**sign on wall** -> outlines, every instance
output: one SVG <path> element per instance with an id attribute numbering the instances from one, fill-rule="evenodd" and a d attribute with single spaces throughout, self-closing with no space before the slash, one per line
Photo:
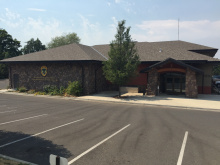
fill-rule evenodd
<path id="1" fill-rule="evenodd" d="M 46 76 L 47 72 L 47 67 L 46 66 L 42 66 L 41 68 L 41 72 L 42 76 Z"/>

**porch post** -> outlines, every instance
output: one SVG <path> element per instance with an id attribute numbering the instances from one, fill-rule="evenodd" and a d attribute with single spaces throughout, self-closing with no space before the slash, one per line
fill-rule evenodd
<path id="1" fill-rule="evenodd" d="M 192 71 L 191 69 L 187 68 L 186 73 L 186 80 L 185 89 L 185 93 L 186 97 L 193 98 L 197 98 L 198 94 L 197 83 L 196 76 L 196 72 Z"/>
<path id="2" fill-rule="evenodd" d="M 158 78 L 158 73 L 156 69 L 155 68 L 151 69 L 148 73 L 148 80 L 146 94 L 149 95 L 155 95 L 157 94 Z"/>

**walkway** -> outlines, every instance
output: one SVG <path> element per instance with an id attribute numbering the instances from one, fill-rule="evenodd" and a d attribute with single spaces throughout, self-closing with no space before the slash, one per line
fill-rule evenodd
<path id="1" fill-rule="evenodd" d="M 87 96 L 83 96 L 79 97 L 79 99 L 90 100 L 109 101 L 114 102 L 123 102 L 137 104 L 144 104 L 162 106 L 182 107 L 187 108 L 205 109 L 208 110 L 220 110 L 220 95 L 208 95 L 202 94 L 198 95 L 198 98 L 185 98 L 183 95 L 179 96 L 170 95 L 152 96 L 143 96 L 143 94 L 137 93 L 129 93 L 122 95 L 122 98 L 115 98 L 115 96 L 119 94 L 118 93 L 117 91 L 110 91 L 112 92 L 107 91 L 109 92 L 104 92 L 97 94 Z"/>

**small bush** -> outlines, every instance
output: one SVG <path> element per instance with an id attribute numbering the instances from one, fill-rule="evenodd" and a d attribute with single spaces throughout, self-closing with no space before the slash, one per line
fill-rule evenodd
<path id="1" fill-rule="evenodd" d="M 74 82 L 70 82 L 69 81 L 68 86 L 66 90 L 66 93 L 70 95 L 79 96 L 82 94 L 82 88 L 80 83 L 78 82 L 80 81 L 72 81 Z"/>
<path id="2" fill-rule="evenodd" d="M 60 95 L 64 95 L 66 92 L 66 91 L 65 87 L 61 86 L 60 89 L 59 93 L 60 91 Z"/>
<path id="3" fill-rule="evenodd" d="M 45 94 L 54 95 L 64 95 L 66 90 L 62 85 L 60 88 L 60 89 L 53 85 L 45 85 L 43 88 L 43 92 L 47 93 Z"/>
<path id="4" fill-rule="evenodd" d="M 32 89 L 27 92 L 28 94 L 32 94 L 36 93 L 36 91 Z"/>
<path id="5" fill-rule="evenodd" d="M 18 91 L 22 93 L 27 91 L 26 87 L 21 87 L 17 89 L 19 90 Z"/>
<path id="6" fill-rule="evenodd" d="M 43 92 L 47 93 L 51 93 L 58 88 L 54 85 L 46 85 L 44 86 L 43 87 Z"/>
<path id="7" fill-rule="evenodd" d="M 39 91 L 34 94 L 36 95 L 46 95 L 46 93 L 41 91 Z"/>

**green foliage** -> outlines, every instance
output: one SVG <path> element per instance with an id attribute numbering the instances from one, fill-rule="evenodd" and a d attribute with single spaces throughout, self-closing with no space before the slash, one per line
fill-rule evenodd
<path id="1" fill-rule="evenodd" d="M 7 58 L 13 57 L 17 56 L 21 54 L 21 50 L 20 52 L 19 47 L 21 47 L 20 43 L 21 42 L 16 40 L 18 39 L 13 39 L 11 35 L 7 33 L 7 31 L 3 29 L 0 29 L 0 44 L 1 42 L 0 47 L 0 60 Z"/>
<path id="2" fill-rule="evenodd" d="M 33 89 L 30 90 L 26 93 L 31 94 L 35 94 L 37 92 Z"/>
<path id="3" fill-rule="evenodd" d="M 8 78 L 8 69 L 7 65 L 3 64 L 0 64 L 0 79 Z"/>
<path id="4" fill-rule="evenodd" d="M 43 88 L 43 92 L 48 93 L 50 93 L 54 91 L 54 89 L 55 91 L 57 87 L 53 85 L 44 85 Z"/>
<path id="5" fill-rule="evenodd" d="M 111 81 L 110 82 L 119 86 L 123 85 L 127 83 L 131 77 L 135 76 L 135 71 L 137 70 L 137 66 L 140 64 L 139 57 L 136 50 L 134 40 L 133 42 L 129 33 L 130 31 L 130 27 L 126 28 L 125 25 L 125 20 L 122 21 L 118 23 L 117 33 L 115 36 L 115 40 L 113 40 L 110 44 L 110 50 L 108 54 L 109 55 L 109 59 L 107 61 L 103 62 L 104 66 L 103 67 L 104 74 L 107 80 Z M 120 95 L 120 90 L 119 92 L 119 97 Z"/>
<path id="6" fill-rule="evenodd" d="M 217 65 L 213 67 L 213 75 L 220 75 L 220 65 Z"/>
<path id="7" fill-rule="evenodd" d="M 36 52 L 41 51 L 46 49 L 46 46 L 42 44 L 40 40 L 37 38 L 35 41 L 34 38 L 31 38 L 30 40 L 26 42 L 27 44 L 23 47 L 25 48 L 21 49 L 22 53 L 25 54 Z"/>
<path id="8" fill-rule="evenodd" d="M 66 91 L 65 87 L 61 86 L 59 91 L 60 95 L 64 95 L 66 92 Z"/>
<path id="9" fill-rule="evenodd" d="M 20 52 L 19 47 L 21 47 L 20 43 L 21 42 L 16 40 L 18 39 L 13 39 L 11 35 L 7 33 L 7 31 L 3 29 L 0 28 L 0 60 L 7 58 L 15 57 L 16 56 L 21 55 L 21 50 Z M 5 64 L 0 64 L 0 78 L 8 78 L 8 70 Z"/>
<path id="10" fill-rule="evenodd" d="M 78 82 L 80 81 L 72 81 L 74 82 L 69 82 L 68 86 L 66 90 L 67 94 L 75 96 L 80 96 L 82 93 L 82 88 L 80 83 Z"/>
<path id="11" fill-rule="evenodd" d="M 66 91 L 66 89 L 62 86 L 59 88 L 58 88 L 54 85 L 46 85 L 43 87 L 43 91 L 45 94 L 54 95 L 64 95 Z"/>
<path id="12" fill-rule="evenodd" d="M 43 92 L 47 93 L 45 94 L 54 95 L 59 95 L 60 93 L 59 89 L 55 86 L 53 85 L 45 85 L 43 88 Z"/>
<path id="13" fill-rule="evenodd" d="M 21 87 L 17 89 L 19 90 L 18 91 L 22 93 L 27 91 L 26 87 Z"/>
<path id="14" fill-rule="evenodd" d="M 61 36 L 56 36 L 58 37 L 52 38 L 52 39 L 48 44 L 47 46 L 49 49 L 61 46 L 66 45 L 73 43 L 80 43 L 80 39 L 77 35 L 76 33 L 67 33 L 69 34 L 65 34 Z"/>
<path id="15" fill-rule="evenodd" d="M 36 95 L 47 95 L 47 93 L 40 91 L 39 91 L 34 94 Z"/>

